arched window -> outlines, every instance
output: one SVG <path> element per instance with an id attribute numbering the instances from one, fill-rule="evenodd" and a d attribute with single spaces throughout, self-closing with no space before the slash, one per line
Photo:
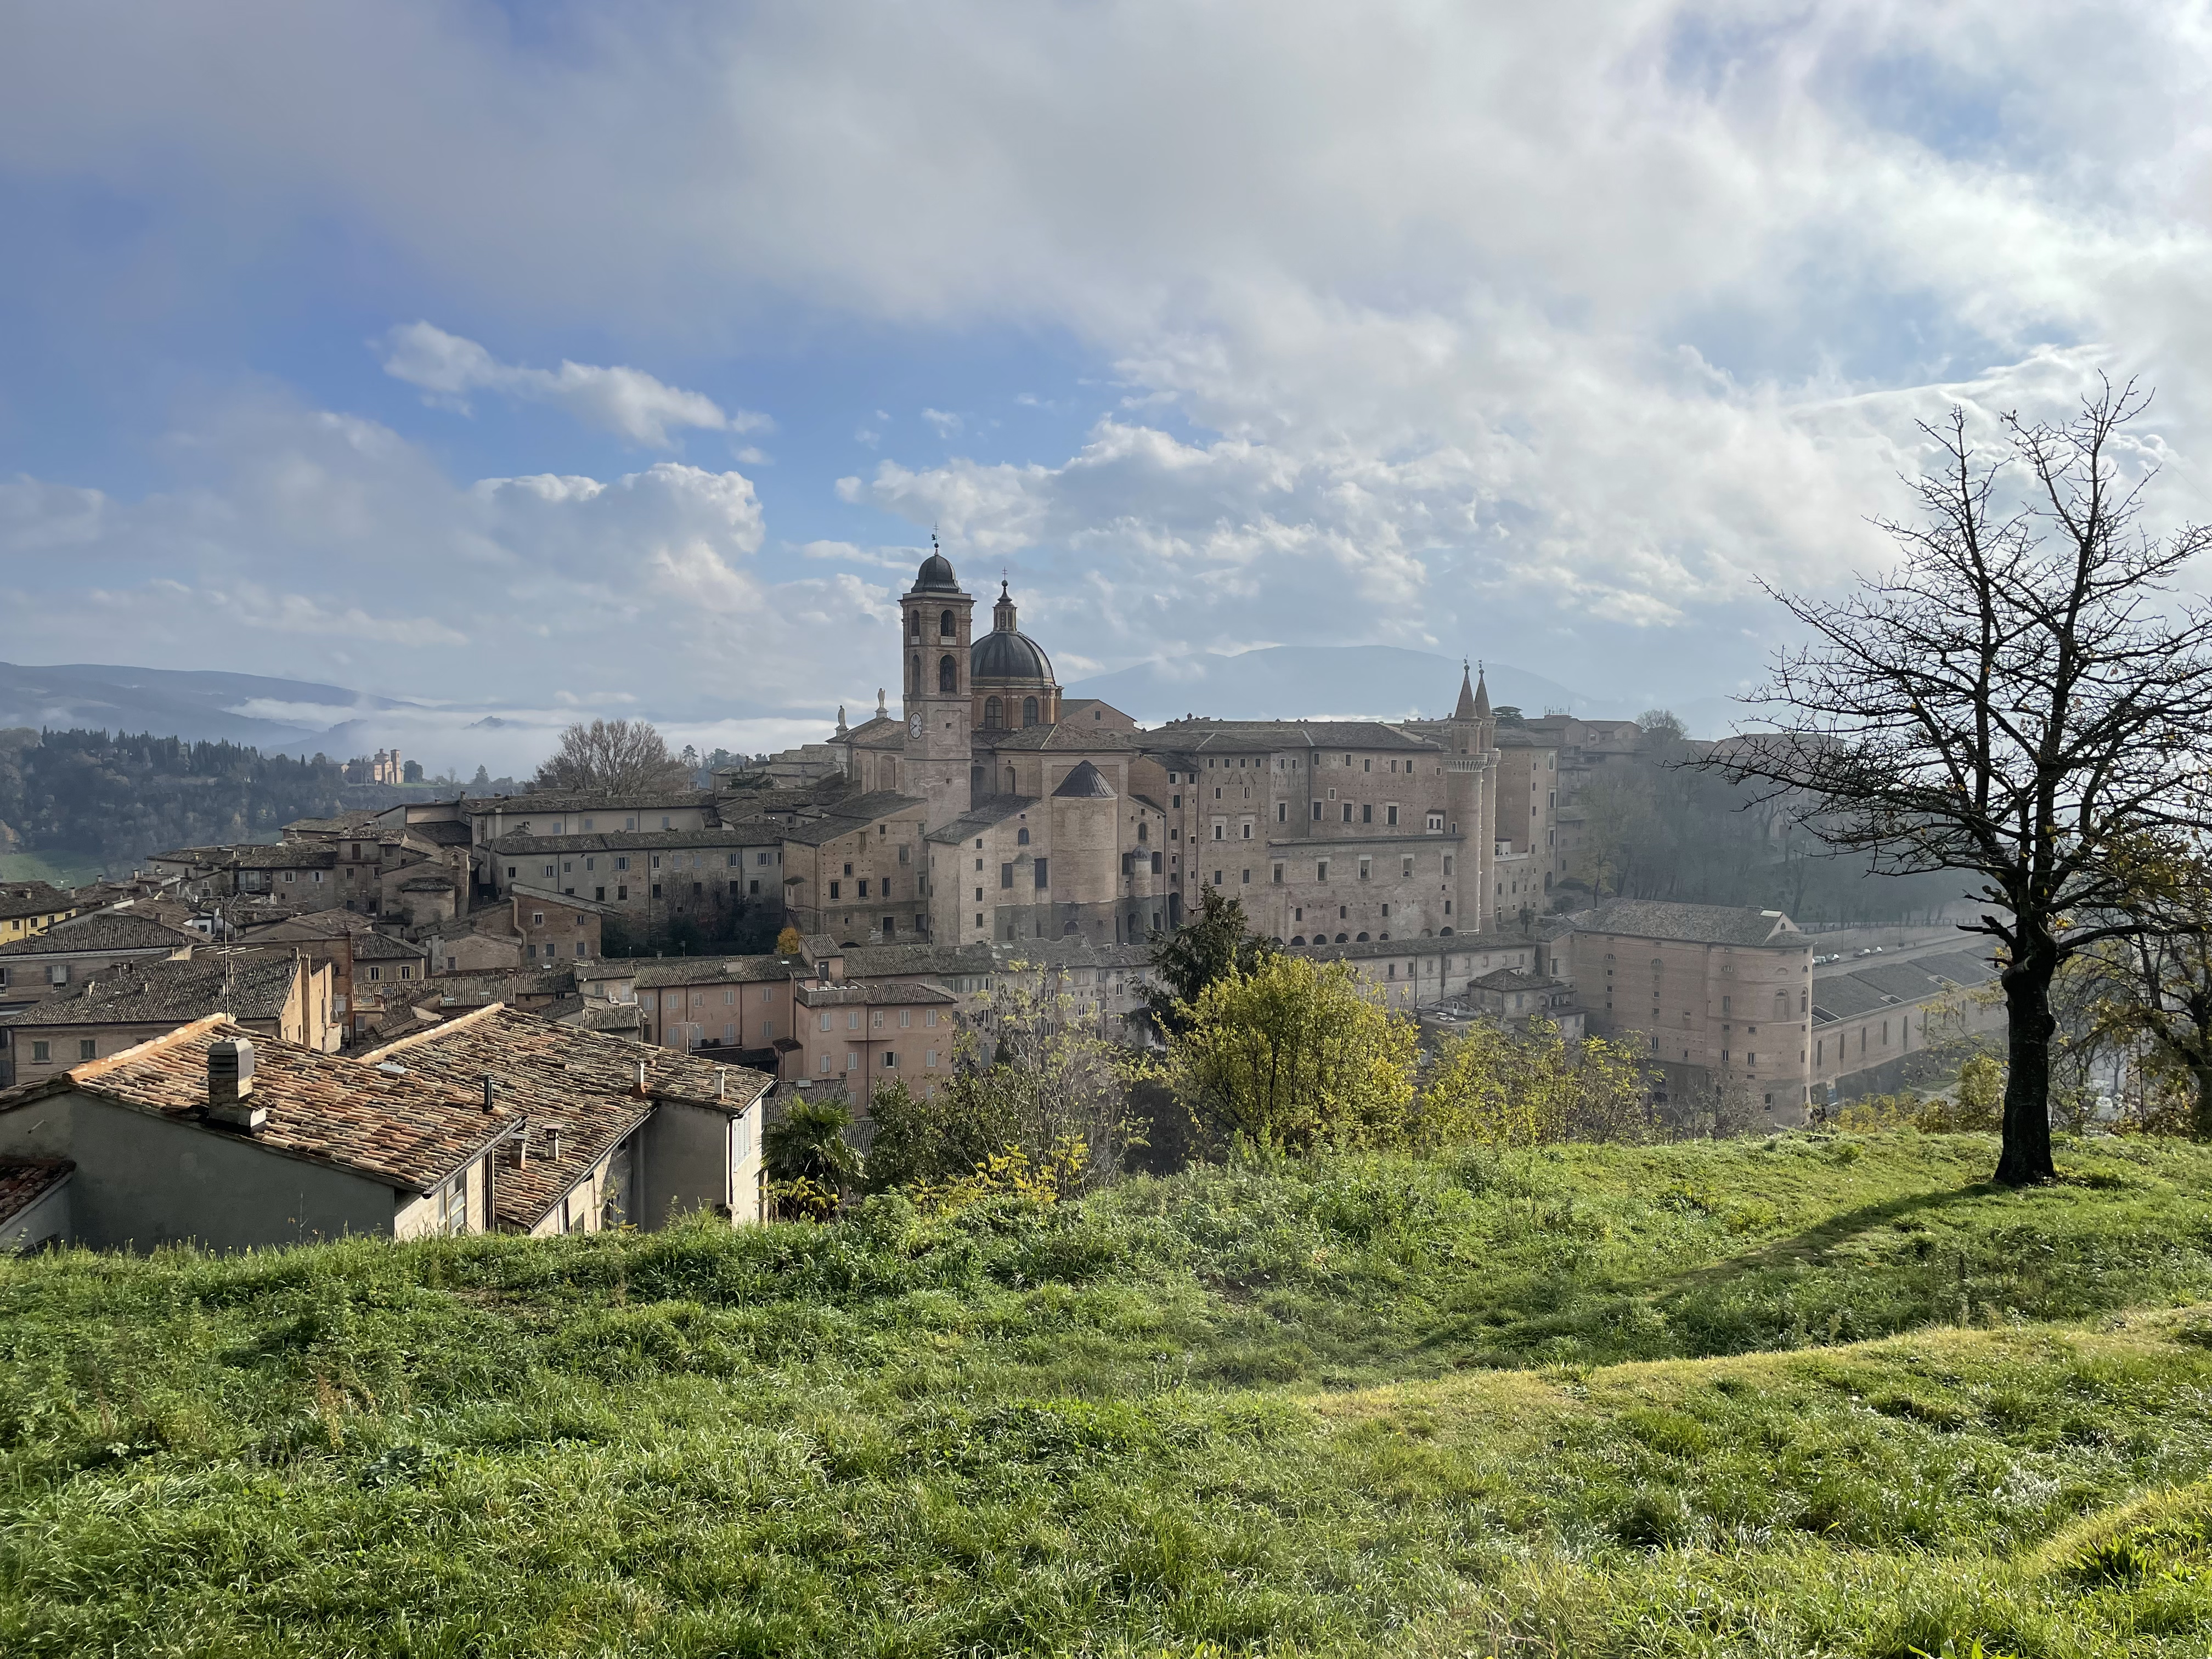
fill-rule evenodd
<path id="1" fill-rule="evenodd" d="M 939 688 L 940 692 L 950 693 L 958 690 L 958 676 L 956 659 L 950 653 L 941 656 L 939 666 Z"/>
<path id="2" fill-rule="evenodd" d="M 912 693 L 919 695 L 922 689 L 921 680 L 922 672 L 921 658 L 917 655 L 910 660 L 909 689 Z"/>
<path id="3" fill-rule="evenodd" d="M 1137 835 L 1137 839 L 1140 843 L 1148 842 L 1148 824 L 1140 822 L 1138 827 Z"/>
<path id="4" fill-rule="evenodd" d="M 984 724 L 987 728 L 999 728 L 1001 723 L 1001 707 L 1000 699 L 994 696 L 986 699 L 984 713 Z"/>
<path id="5" fill-rule="evenodd" d="M 956 637 L 957 633 L 954 612 L 948 609 L 941 611 L 939 623 L 940 637 L 949 639 Z"/>
<path id="6" fill-rule="evenodd" d="M 1017 844 L 1024 846 L 1029 845 L 1030 842 L 1030 831 L 1026 827 L 1018 830 Z"/>
<path id="7" fill-rule="evenodd" d="M 1357 934 L 1357 942 L 1368 942 L 1370 936 L 1366 932 L 1363 931 Z"/>
<path id="8" fill-rule="evenodd" d="M 1347 935 L 1340 932 L 1335 937 L 1335 942 L 1339 944 L 1347 942 Z"/>
<path id="9" fill-rule="evenodd" d="M 1068 920 L 1063 926 L 1063 936 L 1072 936 L 1078 933 L 1078 923 L 1073 920 Z"/>
<path id="10" fill-rule="evenodd" d="M 1039 708 L 1037 699 L 1034 696 L 1028 696 L 1024 699 L 1024 726 L 1032 726 L 1038 722 Z"/>
<path id="11" fill-rule="evenodd" d="M 918 641 L 921 635 L 921 618 L 920 611 L 911 611 L 909 615 L 909 635 L 912 639 Z"/>
<path id="12" fill-rule="evenodd" d="M 1304 935 L 1294 935 L 1290 942 L 1292 946 L 1297 947 L 1304 946 L 1305 941 Z"/>

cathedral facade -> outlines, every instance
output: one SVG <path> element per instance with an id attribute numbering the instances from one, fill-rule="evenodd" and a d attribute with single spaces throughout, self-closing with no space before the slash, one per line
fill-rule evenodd
<path id="1" fill-rule="evenodd" d="M 1452 714 L 1439 720 L 1399 722 L 1185 719 L 1148 729 L 1099 701 L 1065 698 L 1047 652 L 1019 629 L 1017 606 L 1003 582 L 988 633 L 974 634 L 973 600 L 941 552 L 932 552 L 901 601 L 901 707 L 836 734 L 845 770 L 884 821 L 879 841 L 895 820 L 920 844 L 896 856 L 917 865 L 905 930 L 946 945 L 1080 937 L 1098 944 L 1130 943 L 1182 924 L 1206 884 L 1237 897 L 1255 928 L 1291 945 L 1484 932 L 1530 913 L 1550 816 L 1537 816 L 1555 757 L 1523 742 L 1503 749 L 1484 686 L 1464 674 Z M 823 932 L 842 931 L 836 908 L 793 891 Z M 841 924 L 870 926 L 864 909 Z M 1501 823 L 1501 789 L 1513 817 Z"/>

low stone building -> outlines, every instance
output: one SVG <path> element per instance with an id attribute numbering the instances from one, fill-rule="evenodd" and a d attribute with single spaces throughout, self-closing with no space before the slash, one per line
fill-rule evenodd
<path id="1" fill-rule="evenodd" d="M 1776 1126 L 1802 1123 L 1808 1108 L 1812 1073 L 1812 940 L 1778 910 L 1618 899 L 1565 918 L 1554 941 L 1595 1033 L 1632 1044 L 1660 1072 L 1669 1096 L 1716 1087 L 1747 1093 Z"/>
<path id="2" fill-rule="evenodd" d="M 183 958 L 119 963 L 113 974 L 71 986 L 43 1001 L 0 1018 L 14 1084 L 29 1084 L 90 1060 L 105 1059 L 191 1021 L 222 1013 L 251 1032 L 276 1037 L 320 1051 L 336 1050 L 340 1042 L 328 966 L 293 957 L 271 957 L 218 951 Z"/>
<path id="3" fill-rule="evenodd" d="M 82 907 L 69 895 L 43 881 L 0 883 L 0 945 L 12 943 L 44 933 L 47 928 L 80 913 Z"/>
<path id="4" fill-rule="evenodd" d="M 1812 985 L 1813 1079 L 1815 1101 L 1826 1103 L 1903 1086 L 1915 1058 L 1969 1037 L 2001 1036 L 2007 1028 L 2007 1012 L 1995 989 L 1997 970 L 1985 951 L 1923 951 L 1902 959 L 1877 962 L 1858 959 L 1814 969 Z"/>
<path id="5" fill-rule="evenodd" d="M 398 1237 L 488 1231 L 495 1223 L 498 1152 L 522 1126 L 483 1109 L 481 1089 L 464 1091 L 441 1079 L 368 1067 L 298 1044 L 255 1036 L 220 1014 L 179 1025 L 113 1054 L 0 1091 L 0 1158 L 70 1164 L 67 1242 L 102 1249 L 149 1249 L 177 1243 L 234 1250 L 363 1234 Z"/>
<path id="6" fill-rule="evenodd" d="M 685 1212 L 704 1209 L 743 1223 L 761 1219 L 763 1192 L 760 1131 L 770 1078 L 748 1068 L 647 1049 L 612 1035 L 495 1006 L 463 1015 L 358 1056 L 362 1066 L 434 1080 L 454 1091 L 489 1088 L 493 1109 L 526 1121 L 497 1173 L 495 1221 L 502 1229 L 533 1233 L 597 1231 L 613 1224 L 661 1227 Z"/>
<path id="7" fill-rule="evenodd" d="M 198 941 L 195 935 L 128 911 L 106 911 L 80 916 L 57 924 L 42 933 L 0 945 L 0 1013 L 11 1013 L 68 988 L 110 973 L 120 964 L 187 959 Z"/>

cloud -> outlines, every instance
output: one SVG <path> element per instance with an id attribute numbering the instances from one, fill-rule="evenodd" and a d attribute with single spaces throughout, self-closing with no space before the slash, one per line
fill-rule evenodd
<path id="1" fill-rule="evenodd" d="M 420 321 L 392 327 L 381 342 L 385 372 L 430 394 L 431 398 L 465 410 L 467 393 L 485 390 L 561 408 L 580 421 L 643 446 L 669 447 L 671 427 L 742 432 L 773 429 L 769 417 L 746 410 L 727 413 L 702 394 L 673 387 L 635 368 L 587 366 L 564 360 L 556 371 L 500 363 L 480 344 Z"/>
<path id="2" fill-rule="evenodd" d="M 410 700 L 550 702 L 562 693 L 585 705 L 645 698 L 656 714 L 696 719 L 797 718 L 855 694 L 834 641 L 857 617 L 892 616 L 888 593 L 848 576 L 780 580 L 758 567 L 766 521 L 751 483 L 742 475 L 665 460 L 608 479 L 548 472 L 451 484 L 422 451 L 376 424 L 264 399 L 215 415 L 171 441 L 194 475 L 185 486 L 130 499 L 24 477 L 0 481 L 0 611 L 42 617 L 38 653 L 46 660 L 131 660 L 153 666 L 223 666 L 337 683 Z"/>
<path id="3" fill-rule="evenodd" d="M 909 455 L 881 409 L 854 429 L 882 461 L 833 485 L 836 501 L 943 525 L 956 559 L 1018 566 L 1026 622 L 1108 659 L 1255 640 L 1373 640 L 1480 649 L 1493 640 L 1637 681 L 1740 676 L 1774 625 L 1750 578 L 1831 586 L 1887 550 L 1866 525 L 1920 459 L 1912 422 L 1950 400 L 2055 412 L 2098 366 L 2160 380 L 2163 510 L 2211 516 L 2212 388 L 2184 378 L 2212 356 L 2212 45 L 2202 7 L 1702 0 L 1329 7 L 1316 0 L 1012 9 L 960 0 L 908 15 L 836 3 L 769 12 L 676 3 L 518 33 L 428 0 L 396 0 L 375 12 L 141 9 L 124 29 L 88 8 L 40 8 L 18 21 L 0 70 L 0 167 L 37 189 L 78 185 L 176 227 L 224 226 L 183 281 L 236 281 L 284 230 L 333 222 L 410 273 L 427 315 L 509 314 L 538 329 L 619 327 L 661 362 L 843 331 L 900 352 L 1049 340 L 1082 361 L 1079 396 L 1106 412 L 1078 442 Z M 418 577 L 497 569 L 532 596 L 501 628 L 573 642 L 571 615 L 691 641 L 740 623 L 746 577 L 822 616 L 867 593 L 780 581 L 690 482 L 640 486 L 616 501 L 513 489 L 464 510 L 428 465 L 331 416 L 362 469 L 416 470 L 418 502 L 368 495 L 356 471 L 310 455 L 295 475 L 178 489 L 159 528 L 123 514 L 166 556 L 216 558 L 236 525 L 288 525 L 303 545 L 374 559 L 358 523 L 437 552 Z M 545 398 L 644 446 L 734 416 L 638 370 L 504 365 L 474 343 L 418 323 L 387 339 L 390 360 L 432 398 Z M 111 545 L 117 504 L 46 483 L 14 533 L 56 550 Z M 799 532 L 867 544 L 878 526 L 831 522 Z M 1059 383 L 1024 357 L 1002 390 Z"/>
<path id="4" fill-rule="evenodd" d="M 948 440 L 962 432 L 964 426 L 962 417 L 956 414 L 926 407 L 921 411 L 921 417 L 937 434 L 940 438 Z"/>

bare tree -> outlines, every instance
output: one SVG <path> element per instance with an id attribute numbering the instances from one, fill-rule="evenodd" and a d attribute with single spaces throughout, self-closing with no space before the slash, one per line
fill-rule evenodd
<path id="1" fill-rule="evenodd" d="M 557 751 L 538 768 L 532 786 L 538 790 L 605 793 L 689 788 L 693 781 L 691 769 L 671 752 L 658 730 L 647 721 L 594 720 L 587 725 L 579 723 L 564 729 Z"/>
<path id="2" fill-rule="evenodd" d="M 1944 426 L 1922 428 L 1942 451 L 1942 470 L 1917 482 L 1920 523 L 1877 520 L 1903 550 L 1900 568 L 1837 603 L 1771 592 L 1814 637 L 1810 646 L 1781 655 L 1759 702 L 1788 728 L 1727 744 L 1711 763 L 1732 779 L 1797 793 L 1807 825 L 1832 846 L 1874 851 L 1880 867 L 1898 872 L 1960 871 L 1978 877 L 1983 915 L 1961 927 L 1994 940 L 2008 1018 L 2009 1061 L 1997 1181 L 2015 1185 L 2050 1179 L 2051 985 L 2060 966 L 2081 951 L 2141 930 L 2125 913 L 2143 838 L 2201 821 L 2187 783 L 2202 767 L 2212 710 L 2212 614 L 2191 605 L 2171 614 L 2163 596 L 2178 569 L 2212 544 L 2203 526 L 2152 539 L 2135 525 L 2150 475 L 2124 485 L 2115 458 L 2122 427 L 2142 412 L 2148 395 L 2107 384 L 2063 428 L 2004 417 L 2012 459 L 2026 469 L 2028 505 L 2008 514 L 1998 495 L 2004 460 L 1978 460 L 1959 410 Z"/>

